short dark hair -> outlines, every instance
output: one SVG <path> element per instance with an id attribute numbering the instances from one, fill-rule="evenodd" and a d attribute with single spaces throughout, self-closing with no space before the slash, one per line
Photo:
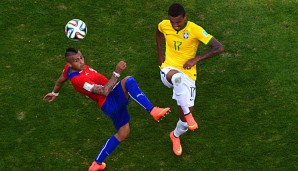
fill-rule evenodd
<path id="1" fill-rule="evenodd" d="M 168 13 L 169 16 L 174 17 L 183 16 L 184 18 L 185 14 L 185 10 L 183 6 L 181 4 L 177 3 L 173 3 L 169 8 Z"/>
<path id="2" fill-rule="evenodd" d="M 67 48 L 66 50 L 65 57 L 68 57 L 74 55 L 78 53 L 78 50 L 74 48 Z"/>

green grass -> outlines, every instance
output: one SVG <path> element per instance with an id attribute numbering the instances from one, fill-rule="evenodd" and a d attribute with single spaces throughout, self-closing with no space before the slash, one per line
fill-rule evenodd
<path id="1" fill-rule="evenodd" d="M 178 118 L 175 101 L 171 100 L 171 90 L 164 87 L 160 81 L 155 43 L 155 30 L 158 22 L 167 17 L 167 8 L 173 1 L 134 1 L 130 0 L 124 1 L 116 0 L 103 2 L 90 0 L 82 1 L 31 1 L 9 0 L 0 3 L 0 29 L 2 30 L 0 46 L 0 109 L 0 170 L 52 170 L 86 170 L 106 140 L 115 132 L 111 122 L 100 110 L 96 104 L 74 91 L 71 85 L 67 83 L 54 103 L 49 104 L 42 101 L 42 97 L 51 90 L 56 80 L 61 73 L 64 63 L 63 54 L 66 48 L 70 46 L 78 48 L 83 52 L 89 65 L 109 77 L 120 59 L 128 62 L 128 68 L 122 75 L 134 75 L 140 86 L 155 105 L 172 107 L 172 112 L 158 124 L 140 107 L 134 101 L 128 106 L 131 114 L 131 135 L 105 160 L 108 166 L 106 170 L 158 170 L 162 171 L 183 170 L 298 170 L 297 128 L 298 122 L 298 66 L 297 57 L 298 23 L 298 2 L 294 0 L 233 0 L 219 1 L 187 0 L 179 1 L 185 6 L 189 20 L 196 22 L 217 38 L 225 47 L 225 53 L 198 64 L 197 95 L 195 105 L 195 116 L 200 125 L 200 130 L 182 135 L 183 154 L 180 158 L 173 155 L 168 134 L 175 126 Z M 87 37 L 83 41 L 75 42 L 68 40 L 64 33 L 64 25 L 72 18 L 79 18 L 86 22 L 88 29 Z M 201 46 L 198 53 L 202 53 L 208 48 Z"/>

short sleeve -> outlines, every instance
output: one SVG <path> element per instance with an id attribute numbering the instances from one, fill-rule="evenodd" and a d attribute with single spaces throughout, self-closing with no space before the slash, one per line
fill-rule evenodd
<path id="1" fill-rule="evenodd" d="M 194 25 L 195 35 L 198 39 L 200 41 L 206 45 L 207 44 L 212 40 L 213 36 L 209 34 L 201 27 L 197 25 Z"/>
<path id="2" fill-rule="evenodd" d="M 158 29 L 162 34 L 163 32 L 163 25 L 164 21 L 161 21 L 158 25 Z"/>
<path id="3" fill-rule="evenodd" d="M 67 73 L 69 66 L 66 64 L 64 67 L 63 71 L 62 72 L 63 77 L 67 79 Z"/>

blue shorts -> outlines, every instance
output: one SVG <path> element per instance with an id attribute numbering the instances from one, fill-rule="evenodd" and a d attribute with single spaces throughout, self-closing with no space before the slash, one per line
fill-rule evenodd
<path id="1" fill-rule="evenodd" d="M 118 82 L 115 86 L 114 88 L 107 97 L 106 100 L 101 109 L 106 115 L 112 119 L 114 126 L 117 131 L 124 125 L 130 121 L 130 116 L 127 110 L 128 101 L 123 90 L 120 82 Z"/>

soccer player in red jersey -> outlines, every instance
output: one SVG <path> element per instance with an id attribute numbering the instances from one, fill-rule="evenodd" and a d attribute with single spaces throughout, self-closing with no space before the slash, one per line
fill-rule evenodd
<path id="1" fill-rule="evenodd" d="M 158 121 L 168 113 L 170 112 L 170 108 L 164 108 L 154 107 L 144 93 L 139 88 L 135 79 L 131 76 L 127 76 L 119 82 L 118 80 L 122 71 L 126 68 L 126 64 L 124 61 L 120 61 L 116 66 L 116 68 L 109 80 L 107 78 L 85 64 L 83 56 L 81 52 L 73 48 L 66 49 L 65 57 L 67 62 L 61 75 L 56 82 L 52 92 L 49 93 L 44 96 L 44 100 L 48 102 L 55 100 L 64 84 L 69 79 L 75 90 L 87 96 L 98 104 L 105 114 L 112 119 L 115 128 L 117 132 L 107 140 L 106 144 L 104 145 L 92 164 L 89 168 L 89 171 L 105 170 L 106 165 L 103 161 L 113 152 L 120 143 L 127 138 L 130 132 L 129 122 L 130 118 L 127 108 L 129 97 L 133 99 L 151 114 L 154 119 Z"/>

